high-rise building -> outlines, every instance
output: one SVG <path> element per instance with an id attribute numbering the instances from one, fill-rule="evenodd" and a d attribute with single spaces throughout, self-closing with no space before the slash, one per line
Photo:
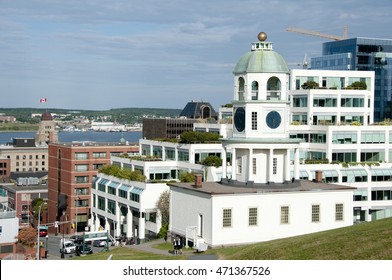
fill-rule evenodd
<path id="1" fill-rule="evenodd" d="M 311 69 L 337 70 L 351 70 L 374 71 L 375 75 L 374 118 L 374 122 L 380 122 L 387 118 L 392 118 L 392 39 L 367 38 L 357 37 L 343 40 L 327 42 L 323 44 L 322 53 L 322 57 L 316 57 L 311 59 Z"/>

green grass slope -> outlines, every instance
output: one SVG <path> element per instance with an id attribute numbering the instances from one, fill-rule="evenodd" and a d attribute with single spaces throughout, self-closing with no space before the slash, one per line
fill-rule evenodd
<path id="1" fill-rule="evenodd" d="M 289 238 L 254 244 L 250 245 L 210 250 L 219 255 L 220 259 L 249 260 L 392 260 L 392 218 L 367 223 L 363 223 L 349 227 Z"/>

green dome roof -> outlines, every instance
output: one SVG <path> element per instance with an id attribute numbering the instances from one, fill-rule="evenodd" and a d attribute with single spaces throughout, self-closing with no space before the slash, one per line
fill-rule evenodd
<path id="1" fill-rule="evenodd" d="M 274 51 L 270 49 L 261 49 L 257 50 L 254 50 L 247 53 L 242 56 L 236 65 L 233 71 L 233 74 L 256 73 L 289 73 L 289 70 L 287 64 L 281 55 Z"/>

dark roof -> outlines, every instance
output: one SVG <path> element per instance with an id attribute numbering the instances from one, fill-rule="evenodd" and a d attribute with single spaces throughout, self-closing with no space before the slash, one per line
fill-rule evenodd
<path id="1" fill-rule="evenodd" d="M 206 102 L 192 101 L 193 102 L 188 102 L 187 104 L 180 114 L 180 117 L 185 117 L 189 118 L 194 119 L 200 118 L 205 119 L 211 118 L 216 119 L 219 117 L 213 108 L 210 103 Z"/>
<path id="2" fill-rule="evenodd" d="M 11 172 L 11 176 L 10 176 L 12 180 L 16 180 L 19 178 L 38 178 L 40 179 L 48 175 L 48 171 L 38 171 L 36 172 Z"/>
<path id="3" fill-rule="evenodd" d="M 307 180 L 295 180 L 294 182 L 266 184 L 246 184 L 238 182 L 233 181 L 224 183 L 220 182 L 203 182 L 201 188 L 196 188 L 194 183 L 168 183 L 169 186 L 192 190 L 197 192 L 201 192 L 212 195 L 236 194 L 267 193 L 296 192 L 317 191 L 327 191 L 346 190 L 350 190 L 354 191 L 356 188 L 347 186 L 323 183 L 318 183 Z"/>
<path id="4" fill-rule="evenodd" d="M 52 115 L 48 112 L 44 112 L 41 116 L 41 121 L 52 121 L 53 119 Z"/>

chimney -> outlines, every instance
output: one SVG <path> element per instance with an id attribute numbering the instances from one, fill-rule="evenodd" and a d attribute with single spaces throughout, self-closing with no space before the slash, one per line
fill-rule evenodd
<path id="1" fill-rule="evenodd" d="M 321 170 L 316 170 L 315 173 L 315 182 L 317 183 L 321 183 L 322 181 L 323 174 Z"/>
<path id="2" fill-rule="evenodd" d="M 198 174 L 195 174 L 195 188 L 202 188 L 202 175 Z"/>

